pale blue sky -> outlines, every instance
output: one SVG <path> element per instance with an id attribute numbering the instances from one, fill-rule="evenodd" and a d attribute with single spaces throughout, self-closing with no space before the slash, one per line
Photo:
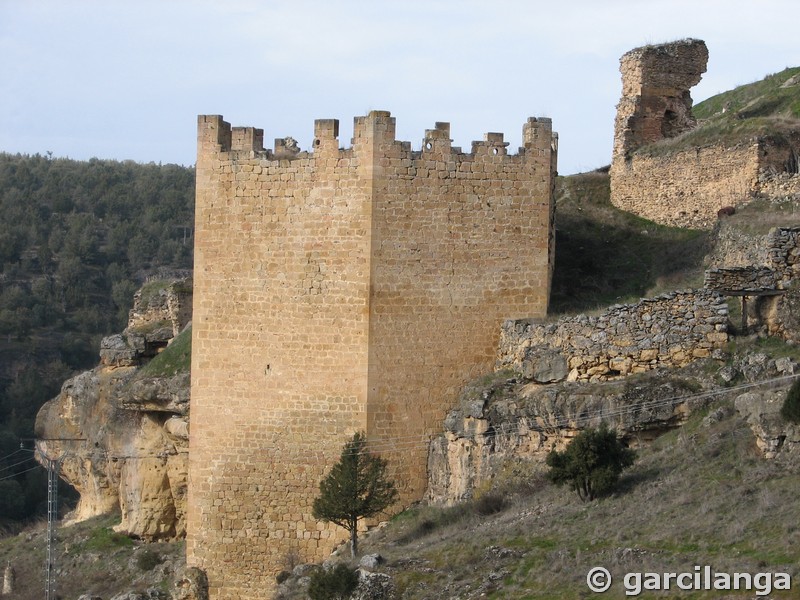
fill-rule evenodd
<path id="1" fill-rule="evenodd" d="M 268 148 L 275 137 L 294 136 L 305 149 L 311 144 L 314 118 L 339 118 L 341 145 L 349 146 L 353 118 L 374 109 L 390 110 L 397 119 L 398 138 L 419 148 L 425 129 L 449 120 L 454 144 L 465 148 L 488 131 L 503 131 L 513 150 L 520 144 L 522 124 L 530 116 L 550 116 L 560 136 L 559 171 L 565 175 L 610 163 L 615 107 L 620 94 L 619 56 L 634 47 L 688 37 L 705 39 L 710 51 L 708 72 L 692 93 L 695 101 L 800 63 L 800 7 L 795 0 L 567 0 L 543 2 L 532 0 L 439 0 L 394 2 L 343 0 L 224 0 L 0 0 L 0 152 L 45 153 L 85 160 L 92 157 L 190 165 L 195 162 L 196 114 L 221 114 L 235 126 L 263 127 Z"/>

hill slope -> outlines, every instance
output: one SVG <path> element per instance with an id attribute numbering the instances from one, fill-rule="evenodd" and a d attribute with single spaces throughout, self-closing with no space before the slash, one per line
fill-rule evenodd
<path id="1" fill-rule="evenodd" d="M 642 148 L 638 152 L 649 154 L 661 154 L 689 148 L 715 144 L 732 146 L 745 142 L 754 137 L 797 138 L 800 134 L 800 67 L 794 67 L 766 77 L 762 80 L 737 87 L 733 90 L 716 95 L 697 104 L 691 111 L 698 120 L 698 127 L 674 138 L 666 139 Z"/>

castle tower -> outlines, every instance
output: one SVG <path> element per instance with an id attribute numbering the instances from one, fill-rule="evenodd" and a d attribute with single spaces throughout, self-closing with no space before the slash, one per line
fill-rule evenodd
<path id="1" fill-rule="evenodd" d="M 275 151 L 263 150 L 263 130 L 231 127 L 219 116 L 199 116 L 198 133 L 189 508 L 187 518 L 187 556 L 189 564 L 207 570 L 212 599 L 272 597 L 275 576 L 291 553 L 307 561 L 324 559 L 344 533 L 312 519 L 311 506 L 321 479 L 338 458 L 342 445 L 355 431 L 366 430 L 372 448 L 388 459 L 405 504 L 422 497 L 426 484 L 427 445 L 466 380 L 491 370 L 503 319 L 546 315 L 553 261 L 553 197 L 557 144 L 549 119 L 529 119 L 523 130 L 523 148 L 511 156 L 501 134 L 490 133 L 467 154 L 452 146 L 447 122 L 426 131 L 421 152 L 395 139 L 395 121 L 388 112 L 376 111 L 355 119 L 352 147 L 340 150 L 337 120 L 316 120 L 312 152 L 289 151 L 283 139 L 276 140 Z"/>

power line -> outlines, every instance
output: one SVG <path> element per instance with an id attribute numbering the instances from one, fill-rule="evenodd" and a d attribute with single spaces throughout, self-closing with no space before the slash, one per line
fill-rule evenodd
<path id="1" fill-rule="evenodd" d="M 10 475 L 0 478 L 0 481 L 3 481 L 14 478 L 25 473 L 35 470 L 39 468 L 42 468 L 42 465 L 36 464 L 35 466 L 17 473 L 12 475 Z"/>
<path id="2" fill-rule="evenodd" d="M 20 448 L 10 454 L 3 457 L 0 457 L 0 462 L 1 462 L 21 452 L 27 451 L 31 451 L 30 450 L 22 448 Z"/>
<path id="3" fill-rule="evenodd" d="M 774 384 L 784 383 L 797 379 L 800 374 L 777 377 L 728 387 L 621 406 L 611 409 L 602 409 L 584 410 L 572 417 L 564 415 L 550 418 L 543 415 L 537 417 L 545 423 L 530 422 L 527 417 L 518 417 L 512 420 L 492 426 L 486 432 L 461 435 L 459 439 L 475 439 L 480 436 L 490 436 L 505 435 L 521 427 L 530 431 L 549 433 L 556 429 L 572 426 L 578 427 L 597 419 L 619 418 L 629 414 L 651 410 L 701 399 L 722 396 Z M 433 439 L 447 432 L 442 432 L 427 434 L 423 433 L 375 438 L 367 441 L 367 450 L 381 454 L 392 454 L 427 449 Z M 108 450 L 95 448 L 94 451 L 104 454 L 108 460 L 141 460 L 149 458 L 158 458 L 165 459 L 185 452 L 172 453 L 168 452 L 136 454 L 115 454 Z M 302 459 L 307 458 L 323 458 L 334 453 L 339 454 L 337 450 L 300 450 L 289 453 L 290 458 Z M 86 441 L 86 438 L 52 438 L 38 441 L 57 441 L 61 442 Z M 279 451 L 272 455 L 280 458 L 283 453 Z"/>
<path id="4" fill-rule="evenodd" d="M 8 470 L 25 463 L 35 459 L 35 457 L 31 456 L 21 461 L 7 466 L 2 468 L 0 468 L 0 472 Z"/>

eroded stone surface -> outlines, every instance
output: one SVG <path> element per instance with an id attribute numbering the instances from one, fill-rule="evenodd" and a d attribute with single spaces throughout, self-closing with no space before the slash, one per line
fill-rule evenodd
<path id="1" fill-rule="evenodd" d="M 171 377 L 137 379 L 139 365 L 145 364 L 157 350 L 168 342 L 179 325 L 187 325 L 191 305 L 191 281 L 164 282 L 169 290 L 163 293 L 151 287 L 148 303 L 155 313 L 148 313 L 139 293 L 127 330 L 103 341 L 100 365 L 65 382 L 59 395 L 44 405 L 37 416 L 36 433 L 41 449 L 52 457 L 62 457 L 60 476 L 80 493 L 78 505 L 66 520 L 76 522 L 120 509 L 122 522 L 115 529 L 148 540 L 180 538 L 185 534 L 187 484 L 189 389 L 188 372 Z M 170 297 L 175 312 L 166 309 Z"/>

